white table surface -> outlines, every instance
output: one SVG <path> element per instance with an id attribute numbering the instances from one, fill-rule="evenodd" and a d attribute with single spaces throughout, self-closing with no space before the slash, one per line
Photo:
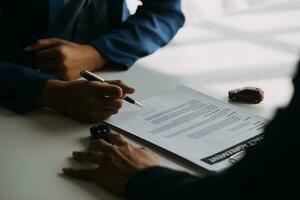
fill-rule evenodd
<path id="1" fill-rule="evenodd" d="M 230 89 L 249 85 L 263 88 L 266 94 L 266 99 L 259 105 L 237 105 L 264 117 L 271 118 L 278 107 L 286 105 L 289 101 L 293 91 L 291 85 L 290 78 L 294 71 L 300 48 L 300 5 L 297 0 L 284 5 L 273 5 L 241 14 L 229 16 L 217 21 L 206 22 L 198 25 L 183 28 L 170 45 L 162 49 L 153 55 L 141 60 L 127 72 L 102 72 L 101 75 L 106 79 L 121 79 L 137 88 L 137 92 L 133 96 L 137 99 L 143 99 L 174 87 L 179 84 L 183 84 L 227 102 L 227 93 Z M 95 184 L 60 176 L 61 168 L 77 164 L 69 159 L 72 151 L 85 149 L 88 143 L 89 129 L 92 125 L 76 121 L 57 114 L 41 110 L 37 110 L 25 115 L 17 115 L 6 110 L 0 108 L 0 199 L 7 200 L 69 200 L 118 199 Z M 161 164 L 175 169 L 186 170 L 185 168 L 162 156 Z"/>

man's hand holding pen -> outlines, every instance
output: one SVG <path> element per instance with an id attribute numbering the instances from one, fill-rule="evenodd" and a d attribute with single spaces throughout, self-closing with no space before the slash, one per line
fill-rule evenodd
<path id="1" fill-rule="evenodd" d="M 67 82 L 67 81 L 54 80 L 50 80 L 46 82 L 42 91 L 35 101 L 38 106 L 46 107 L 53 109 L 72 117 L 84 121 L 91 122 L 95 122 L 106 119 L 115 114 L 117 114 L 123 103 L 123 99 L 126 94 L 130 94 L 134 93 L 135 89 L 126 85 L 121 81 L 118 80 L 114 81 L 106 81 L 110 84 L 104 84 L 97 81 L 89 81 L 83 80 Z"/>
<path id="2" fill-rule="evenodd" d="M 106 81 L 102 78 L 91 72 L 87 70 L 84 70 L 80 72 L 80 75 L 84 78 L 89 81 L 97 81 L 104 84 L 110 84 L 109 80 L 108 82 Z M 142 104 L 135 100 L 125 95 L 124 94 L 123 99 L 127 102 L 140 107 L 143 107 Z"/>

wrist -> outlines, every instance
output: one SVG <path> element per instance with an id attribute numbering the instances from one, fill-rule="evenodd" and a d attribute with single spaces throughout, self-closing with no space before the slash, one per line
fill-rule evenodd
<path id="1" fill-rule="evenodd" d="M 106 57 L 100 52 L 91 45 L 85 45 L 86 49 L 88 49 L 90 53 L 90 59 L 89 59 L 91 63 L 88 67 L 87 65 L 87 70 L 91 71 L 95 71 L 100 69 L 104 67 L 104 66 L 108 64 L 108 61 Z"/>
<path id="2" fill-rule="evenodd" d="M 63 97 L 64 93 L 63 87 L 64 88 L 67 84 L 67 82 L 58 80 L 49 80 L 47 81 L 46 81 L 44 86 L 37 98 L 36 101 L 36 105 L 40 107 L 45 107 L 59 111 L 63 109 L 64 105 L 63 101 L 64 101 L 65 98 Z"/>

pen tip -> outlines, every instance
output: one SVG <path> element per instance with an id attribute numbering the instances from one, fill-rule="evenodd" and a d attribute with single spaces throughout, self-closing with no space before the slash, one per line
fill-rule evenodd
<path id="1" fill-rule="evenodd" d="M 136 100 L 134 104 L 142 108 L 143 107 L 142 104 L 141 104 L 138 102 Z"/>

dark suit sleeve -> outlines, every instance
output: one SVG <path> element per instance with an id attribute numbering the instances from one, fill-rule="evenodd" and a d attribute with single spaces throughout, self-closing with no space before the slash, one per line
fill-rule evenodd
<path id="1" fill-rule="evenodd" d="M 133 200 L 144 199 L 144 200 L 179 199 L 196 199 L 199 191 L 199 197 L 212 197 L 211 193 L 216 197 L 214 190 L 217 185 L 221 184 L 217 182 L 222 179 L 206 178 L 201 179 L 197 177 L 184 172 L 181 172 L 161 167 L 153 167 L 145 170 L 141 172 L 136 175 L 128 182 L 126 190 L 126 199 Z M 221 195 L 219 190 L 220 197 Z"/>
<path id="2" fill-rule="evenodd" d="M 120 26 L 113 31 L 100 37 L 92 42 L 91 44 L 101 52 L 112 62 L 118 66 L 127 69 L 139 58 L 150 54 L 159 48 L 167 44 L 171 40 L 178 30 L 184 23 L 184 17 L 181 8 L 180 0 L 142 0 L 143 5 L 138 8 L 136 13 L 123 22 Z"/>
<path id="3" fill-rule="evenodd" d="M 34 107 L 34 102 L 36 97 L 39 93 L 44 85 L 45 81 L 55 78 L 46 74 L 24 66 L 22 65 L 14 64 L 0 60 L 0 106 L 6 108 L 15 112 L 20 113 L 30 110 Z"/>
<path id="4" fill-rule="evenodd" d="M 140 172 L 130 179 L 127 185 L 126 192 L 126 197 L 131 200 L 144 199 L 150 200 L 155 199 L 245 199 L 257 199 L 258 195 L 262 199 L 280 198 L 283 199 L 292 199 L 293 195 L 298 195 L 298 190 L 296 182 L 298 182 L 297 174 L 299 170 L 299 165 L 297 166 L 299 155 L 296 153 L 299 152 L 299 133 L 297 133 L 300 116 L 299 101 L 299 76 L 294 80 L 295 90 L 295 94 L 288 108 L 284 109 L 278 111 L 276 116 L 270 124 L 269 123 L 264 132 L 265 138 L 263 142 L 257 146 L 248 149 L 246 157 L 240 162 L 221 174 L 199 178 L 186 173 L 160 167 L 153 167 Z"/>
<path id="5" fill-rule="evenodd" d="M 211 199 L 215 200 L 220 199 L 243 199 L 246 193 L 248 197 L 252 197 L 252 190 L 258 193 L 264 192 L 258 178 L 260 174 L 257 174 L 257 168 L 250 163 L 246 162 L 242 165 L 235 167 L 235 170 L 232 169 L 222 174 L 212 175 L 202 178 L 190 174 L 161 167 L 152 167 L 138 173 L 127 183 L 126 192 L 126 199 L 133 200 L 143 199 L 146 200 L 155 200 L 170 199 L 174 200 L 181 199 Z M 251 190 L 248 189 L 250 185 Z"/>

